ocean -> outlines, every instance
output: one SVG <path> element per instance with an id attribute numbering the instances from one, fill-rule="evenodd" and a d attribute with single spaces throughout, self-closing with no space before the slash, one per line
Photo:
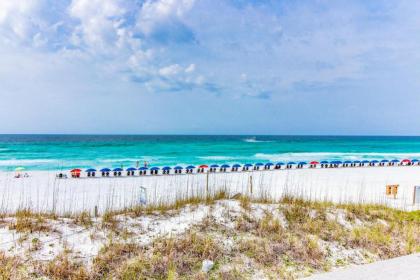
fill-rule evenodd
<path id="1" fill-rule="evenodd" d="M 143 166 L 145 161 L 150 166 L 164 166 L 231 163 L 247 163 L 289 161 L 379 159 L 385 159 L 420 158 L 420 137 L 378 137 L 338 136 L 221 136 L 139 135 L 0 135 L 0 171 L 13 170 L 17 167 L 23 167 L 28 170 L 65 170 L 76 167 L 88 168 Z"/>

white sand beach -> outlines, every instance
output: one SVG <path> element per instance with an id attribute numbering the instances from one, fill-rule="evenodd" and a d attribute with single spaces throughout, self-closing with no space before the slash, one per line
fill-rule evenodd
<path id="1" fill-rule="evenodd" d="M 216 173 L 203 174 L 161 175 L 154 176 L 77 178 L 57 179 L 56 172 L 37 171 L 29 172 L 29 178 L 14 178 L 14 172 L 0 172 L 0 208 L 2 212 L 13 212 L 19 209 L 29 208 L 33 211 L 63 213 L 76 213 L 82 211 L 88 211 L 93 212 L 96 206 L 100 213 L 110 209 L 116 210 L 144 203 L 148 204 L 173 202 L 177 198 L 206 195 L 207 191 L 211 194 L 224 189 L 229 195 L 234 195 L 239 193 L 249 195 L 255 198 L 264 197 L 278 199 L 285 195 L 291 195 L 313 200 L 324 200 L 340 203 L 351 202 L 378 203 L 406 210 L 413 210 L 420 209 L 420 204 L 413 205 L 413 190 L 415 185 L 420 185 L 420 166 L 396 166 L 394 167 L 367 167 L 318 169 L 301 169 Z M 385 195 L 385 186 L 390 184 L 399 184 L 399 189 L 396 199 Z"/>

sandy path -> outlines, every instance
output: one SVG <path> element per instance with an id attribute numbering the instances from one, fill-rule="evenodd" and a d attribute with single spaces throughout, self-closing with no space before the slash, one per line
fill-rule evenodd
<path id="1" fill-rule="evenodd" d="M 304 279 L 313 280 L 334 280 L 338 279 L 343 280 L 383 280 L 416 280 L 420 279 L 420 254 L 415 254 L 413 255 L 405 256 L 384 261 L 379 261 L 371 264 L 347 268 L 328 273 L 315 275 Z"/>

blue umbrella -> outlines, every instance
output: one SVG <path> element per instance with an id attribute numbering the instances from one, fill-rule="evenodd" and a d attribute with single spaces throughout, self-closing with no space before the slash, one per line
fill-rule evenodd
<path id="1" fill-rule="evenodd" d="M 242 166 L 239 164 L 235 164 L 231 167 L 238 168 Z"/>
<path id="2" fill-rule="evenodd" d="M 197 167 L 191 165 L 189 166 L 187 166 L 186 169 L 193 169 Z"/>
<path id="3" fill-rule="evenodd" d="M 133 167 L 130 167 L 125 170 L 127 171 L 133 171 L 137 170 L 137 169 Z"/>
<path id="4" fill-rule="evenodd" d="M 230 166 L 226 164 L 224 164 L 220 167 L 223 168 L 229 168 Z"/>
<path id="5" fill-rule="evenodd" d="M 351 164 L 353 162 L 348 160 L 343 162 L 345 163 L 343 164 Z"/>
<path id="6" fill-rule="evenodd" d="M 281 166 L 279 165 L 284 165 L 284 163 L 283 162 L 279 162 L 275 164 L 277 165 Z"/>
<path id="7" fill-rule="evenodd" d="M 299 162 L 299 165 L 306 165 L 308 163 L 304 162 Z"/>
<path id="8" fill-rule="evenodd" d="M 388 160 L 384 159 L 385 160 L 381 160 L 381 163 L 385 163 L 390 162 Z"/>
<path id="9" fill-rule="evenodd" d="M 85 171 L 86 172 L 96 172 L 96 169 L 90 168 Z"/>
<path id="10" fill-rule="evenodd" d="M 209 167 L 214 168 L 218 168 L 219 166 L 220 165 L 214 164 Z"/>
<path id="11" fill-rule="evenodd" d="M 362 163 L 369 163 L 369 160 L 363 160 Z"/>
<path id="12" fill-rule="evenodd" d="M 140 167 L 139 170 L 142 171 L 148 170 L 148 168 L 146 167 Z"/>
<path id="13" fill-rule="evenodd" d="M 297 163 L 293 162 L 288 162 L 288 165 L 295 165 Z"/>
<path id="14" fill-rule="evenodd" d="M 326 161 L 322 161 L 319 163 L 324 164 L 328 164 L 330 162 Z"/>
<path id="15" fill-rule="evenodd" d="M 261 163 L 256 163 L 255 166 L 263 166 L 265 164 Z"/>
<path id="16" fill-rule="evenodd" d="M 378 163 L 380 161 L 376 160 L 372 160 L 371 163 Z"/>
<path id="17" fill-rule="evenodd" d="M 266 163 L 265 166 L 273 166 L 274 164 L 270 162 L 268 163 Z"/>
<path id="18" fill-rule="evenodd" d="M 354 161 L 352 162 L 356 164 L 362 163 L 358 160 L 356 160 Z"/>
<path id="19" fill-rule="evenodd" d="M 120 172 L 124 170 L 121 168 L 114 168 L 113 171 L 116 172 Z"/>
<path id="20" fill-rule="evenodd" d="M 99 171 L 102 172 L 109 172 L 112 170 L 108 168 L 103 168 Z"/>
<path id="21" fill-rule="evenodd" d="M 171 170 L 171 167 L 167 166 L 166 166 L 161 169 L 166 171 L 167 170 Z"/>
<path id="22" fill-rule="evenodd" d="M 252 167 L 253 165 L 248 163 L 243 166 L 245 167 Z"/>
<path id="23" fill-rule="evenodd" d="M 176 170 L 181 170 L 184 168 L 180 166 L 177 166 L 173 168 Z"/>
<path id="24" fill-rule="evenodd" d="M 334 164 L 342 164 L 342 162 L 337 160 L 338 161 L 334 161 Z"/>
<path id="25" fill-rule="evenodd" d="M 419 162 L 419 160 L 415 159 L 411 160 L 412 163 Z"/>
<path id="26" fill-rule="evenodd" d="M 160 168 L 158 167 L 153 167 L 149 170 L 157 171 L 155 170 L 160 170 Z"/>
<path id="27" fill-rule="evenodd" d="M 396 159 L 390 161 L 393 163 L 399 163 L 400 161 Z"/>

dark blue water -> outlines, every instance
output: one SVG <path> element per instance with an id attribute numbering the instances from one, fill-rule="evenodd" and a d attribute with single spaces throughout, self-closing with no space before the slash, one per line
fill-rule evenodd
<path id="1" fill-rule="evenodd" d="M 77 167 L 124 167 L 142 165 L 146 161 L 151 166 L 221 163 L 251 163 L 271 161 L 299 161 L 322 160 L 387 159 L 415 158 L 420 157 L 420 137 L 388 137 L 324 136 L 196 136 L 110 135 L 0 135 L 0 170 L 12 170 L 21 166 L 31 170 L 56 170 Z"/>

